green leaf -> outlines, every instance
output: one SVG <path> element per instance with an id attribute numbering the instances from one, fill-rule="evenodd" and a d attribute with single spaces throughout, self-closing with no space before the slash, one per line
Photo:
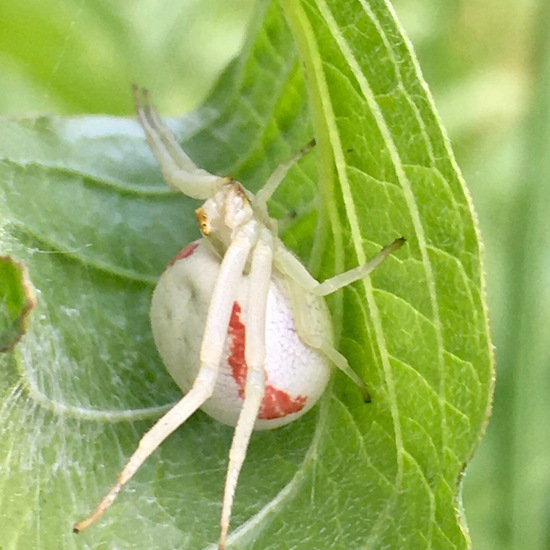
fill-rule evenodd
<path id="1" fill-rule="evenodd" d="M 20 339 L 26 331 L 27 316 L 35 304 L 34 293 L 24 266 L 9 256 L 0 256 L 0 352 L 10 351 Z"/>
<path id="2" fill-rule="evenodd" d="M 486 423 L 493 379 L 477 230 L 469 199 L 409 46 L 389 7 L 383 3 L 283 0 L 284 18 L 277 4 L 261 3 L 244 53 L 225 71 L 208 102 L 193 115 L 173 124 L 187 151 L 199 165 L 218 174 L 230 173 L 255 191 L 279 163 L 286 160 L 315 135 L 318 149 L 295 168 L 273 199 L 272 214 L 280 218 L 285 241 L 321 279 L 359 263 L 400 234 L 409 242 L 368 280 L 354 285 L 330 303 L 343 352 L 368 384 L 374 402 L 365 406 L 356 388 L 339 374 L 318 408 L 298 422 L 278 430 L 254 434 L 239 484 L 229 542 L 239 548 L 466 548 L 468 535 L 458 516 L 458 479 Z M 1 373 L 0 520 L 5 548 L 206 548 L 217 540 L 221 495 L 232 430 L 198 412 L 148 460 L 101 521 L 75 538 L 71 524 L 89 512 L 110 486 L 142 434 L 180 394 L 154 351 L 148 320 L 148 302 L 156 278 L 171 257 L 198 234 L 192 213 L 197 204 L 166 189 L 136 122 L 113 118 L 41 119 L 4 122 L 0 143 L 2 245 L 27 263 L 40 297 L 35 324 L 15 352 L 4 357 Z"/>

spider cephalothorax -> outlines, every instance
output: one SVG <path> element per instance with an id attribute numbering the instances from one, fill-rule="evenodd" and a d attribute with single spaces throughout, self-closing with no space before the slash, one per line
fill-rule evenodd
<path id="1" fill-rule="evenodd" d="M 266 203 L 293 164 L 309 149 L 310 145 L 287 164 L 278 168 L 255 196 L 231 178 L 216 176 L 196 167 L 150 105 L 147 92 L 135 89 L 138 118 L 169 185 L 191 197 L 206 200 L 196 213 L 203 238 L 186 246 L 170 263 L 161 277 L 153 295 L 151 313 L 153 335 L 161 357 L 185 396 L 146 433 L 110 491 L 91 516 L 74 525 L 77 533 L 98 519 L 112 503 L 124 485 L 161 442 L 200 408 L 219 421 L 235 426 L 222 507 L 219 549 L 225 548 L 232 506 L 238 478 L 253 429 L 274 428 L 295 420 L 312 407 L 322 394 L 329 379 L 331 365 L 338 367 L 356 383 L 368 401 L 366 386 L 334 346 L 330 316 L 323 297 L 366 276 L 405 241 L 397 239 L 366 264 L 320 283 L 316 281 L 276 235 L 276 221 L 268 217 Z"/>
<path id="2" fill-rule="evenodd" d="M 210 242 L 210 246 L 222 257 L 233 241 L 237 232 L 244 229 L 248 232 L 252 240 L 257 240 L 260 222 L 256 219 L 250 199 L 242 185 L 233 179 L 222 183 L 212 197 L 206 200 L 202 206 L 195 211 L 201 233 Z"/>

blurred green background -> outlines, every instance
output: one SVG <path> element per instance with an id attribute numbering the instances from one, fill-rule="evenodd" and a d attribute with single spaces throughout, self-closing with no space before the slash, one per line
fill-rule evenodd
<path id="1" fill-rule="evenodd" d="M 475 549 L 550 549 L 550 253 L 550 2 L 546 0 L 395 0 L 394 5 L 414 48 L 473 195 L 485 243 L 489 300 L 497 361 L 497 387 L 493 417 L 485 437 L 466 473 L 463 499 Z M 198 105 L 224 66 L 240 50 L 255 0 L 131 0 L 0 0 L 0 115 L 26 115 L 49 113 L 62 116 L 95 113 L 132 116 L 129 84 L 135 82 L 151 87 L 161 114 L 180 115 Z"/>

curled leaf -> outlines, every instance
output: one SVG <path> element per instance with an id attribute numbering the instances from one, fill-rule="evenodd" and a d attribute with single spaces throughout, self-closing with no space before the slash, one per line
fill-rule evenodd
<path id="1" fill-rule="evenodd" d="M 36 302 L 33 288 L 28 277 L 27 271 L 24 265 L 9 256 L 0 256 L 0 352 L 10 352 L 26 331 L 28 317 Z"/>

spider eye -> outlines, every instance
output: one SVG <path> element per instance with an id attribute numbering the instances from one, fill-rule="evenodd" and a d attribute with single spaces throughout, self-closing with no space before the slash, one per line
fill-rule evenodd
<path id="1" fill-rule="evenodd" d="M 206 236 L 210 235 L 210 225 L 206 214 L 203 208 L 198 208 L 195 212 L 198 223 L 202 234 Z"/>

